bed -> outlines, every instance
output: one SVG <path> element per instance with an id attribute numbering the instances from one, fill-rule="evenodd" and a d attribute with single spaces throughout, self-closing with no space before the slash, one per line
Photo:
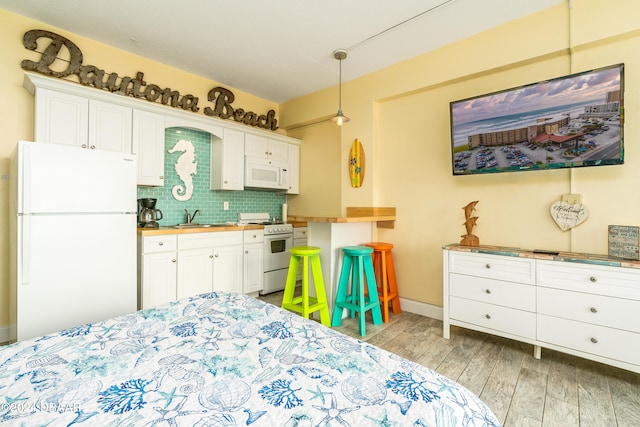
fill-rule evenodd
<path id="1" fill-rule="evenodd" d="M 479 398 L 455 382 L 420 365 L 254 298 L 242 294 L 214 292 L 180 300 L 163 306 L 21 342 L 0 348 L 0 423 L 30 426 L 250 426 L 499 426 L 497 419 Z"/>

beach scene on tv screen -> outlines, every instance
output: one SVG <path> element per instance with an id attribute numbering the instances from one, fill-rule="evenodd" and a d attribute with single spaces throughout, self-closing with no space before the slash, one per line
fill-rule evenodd
<path id="1" fill-rule="evenodd" d="M 451 103 L 453 174 L 462 174 L 605 164 L 622 163 L 622 122 L 621 118 L 623 65 L 617 65 L 477 97 Z"/>

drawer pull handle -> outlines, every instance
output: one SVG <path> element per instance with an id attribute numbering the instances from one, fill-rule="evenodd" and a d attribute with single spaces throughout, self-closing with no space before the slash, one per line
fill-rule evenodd
<path id="1" fill-rule="evenodd" d="M 598 343 L 598 339 L 594 337 L 593 337 L 589 340 L 593 343 L 596 344 Z"/>
<path id="2" fill-rule="evenodd" d="M 172 259 L 171 262 L 176 263 L 176 259 Z"/>
<path id="3" fill-rule="evenodd" d="M 589 280 L 593 283 L 596 283 L 597 282 L 597 278 L 593 276 L 591 276 Z"/>
<path id="4" fill-rule="evenodd" d="M 491 265 L 490 264 L 486 264 L 485 267 L 486 269 L 490 269 L 491 267 Z"/>
<path id="5" fill-rule="evenodd" d="M 597 308 L 593 307 L 591 307 L 590 310 L 592 313 L 596 313 L 598 312 Z"/>
<path id="6" fill-rule="evenodd" d="M 485 317 L 487 319 L 491 319 L 491 316 L 488 314 L 486 314 Z"/>
<path id="7" fill-rule="evenodd" d="M 213 258 L 213 255 L 209 255 L 209 258 Z"/>
<path id="8" fill-rule="evenodd" d="M 491 294 L 491 290 L 490 289 L 486 289 L 485 292 L 487 294 Z"/>
<path id="9" fill-rule="evenodd" d="M 161 241 L 157 244 L 159 244 L 159 246 L 163 246 L 164 243 Z"/>

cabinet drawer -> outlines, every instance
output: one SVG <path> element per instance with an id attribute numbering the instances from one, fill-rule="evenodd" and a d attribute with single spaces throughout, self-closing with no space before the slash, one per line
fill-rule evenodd
<path id="1" fill-rule="evenodd" d="M 539 260 L 537 266 L 538 286 L 548 287 L 625 298 L 640 300 L 640 270 L 635 269 L 594 265 L 583 263 L 561 262 L 554 262 Z"/>
<path id="2" fill-rule="evenodd" d="M 469 323 L 497 331 L 530 339 L 536 339 L 536 317 L 535 313 L 479 302 L 452 296 L 450 298 L 450 318 Z"/>
<path id="3" fill-rule="evenodd" d="M 223 231 L 219 232 L 209 232 L 178 235 L 178 249 L 181 250 L 188 249 L 209 248 L 232 245 L 243 245 L 243 231 Z"/>
<path id="4" fill-rule="evenodd" d="M 567 348 L 636 365 L 640 365 L 640 334 L 564 319 L 543 315 L 538 315 L 537 326 L 538 332 L 537 341 L 544 342 Z"/>
<path id="5" fill-rule="evenodd" d="M 258 243 L 262 243 L 264 240 L 264 230 L 244 230 L 243 233 L 244 244 Z"/>
<path id="6" fill-rule="evenodd" d="M 535 275 L 534 260 L 530 259 L 515 257 L 473 253 L 469 253 L 452 251 L 450 252 L 449 267 L 450 272 L 474 276 L 517 282 L 528 284 L 533 284 L 535 280 Z"/>
<path id="7" fill-rule="evenodd" d="M 307 232 L 308 228 L 306 227 L 297 227 L 299 228 L 294 228 L 293 230 L 294 236 L 293 234 L 294 239 L 306 239 L 307 237 Z"/>
<path id="8" fill-rule="evenodd" d="M 640 302 L 636 301 L 598 295 L 581 293 L 569 291 L 539 287 L 537 293 L 538 312 L 542 314 L 604 326 L 640 333 Z"/>
<path id="9" fill-rule="evenodd" d="M 535 286 L 478 277 L 456 274 L 450 274 L 449 290 L 450 295 L 487 303 L 499 305 L 527 311 L 535 312 L 536 308 L 536 290 Z"/>
<path id="10" fill-rule="evenodd" d="M 161 235 L 159 236 L 148 236 L 142 238 L 142 243 L 141 252 L 145 254 L 148 253 L 154 253 L 175 251 L 177 247 L 177 235 Z"/>

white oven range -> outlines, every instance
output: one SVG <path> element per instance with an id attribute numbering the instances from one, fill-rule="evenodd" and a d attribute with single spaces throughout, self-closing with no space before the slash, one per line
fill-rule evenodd
<path id="1" fill-rule="evenodd" d="M 259 293 L 263 295 L 283 290 L 287 277 L 290 258 L 290 249 L 293 245 L 293 228 L 292 224 L 288 224 L 278 223 L 270 221 L 268 213 L 240 213 L 238 216 L 238 225 L 255 224 L 260 224 L 264 225 L 263 261 L 264 267 L 263 290 Z"/>

